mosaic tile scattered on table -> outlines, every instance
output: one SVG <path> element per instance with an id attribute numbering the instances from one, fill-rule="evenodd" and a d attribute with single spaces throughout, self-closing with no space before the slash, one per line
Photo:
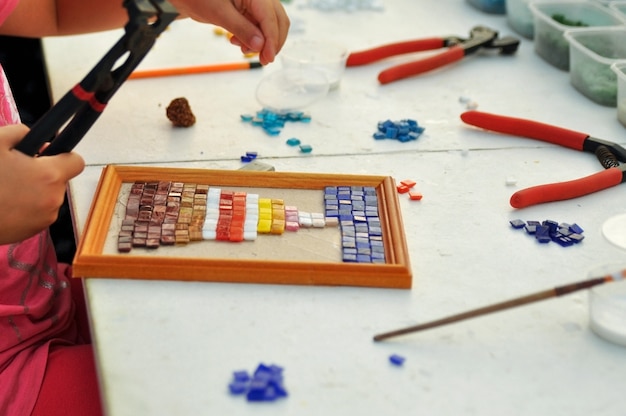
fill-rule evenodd
<path id="1" fill-rule="evenodd" d="M 577 224 L 561 223 L 552 220 L 536 221 L 526 221 L 519 219 L 508 221 L 512 227 L 516 229 L 524 229 L 527 234 L 534 236 L 539 243 L 545 243 L 554 242 L 564 247 L 571 246 L 581 242 L 584 238 L 583 234 L 584 230 Z"/>
<path id="2" fill-rule="evenodd" d="M 299 111 L 280 113 L 279 113 L 266 108 L 256 112 L 256 115 L 248 114 L 244 114 L 240 116 L 241 120 L 252 125 L 261 127 L 269 136 L 278 136 L 287 122 L 302 122 L 307 123 L 311 121 L 311 116 L 307 113 Z"/>
<path id="3" fill-rule="evenodd" d="M 397 140 L 401 142 L 406 142 L 416 140 L 422 135 L 425 130 L 424 126 L 420 126 L 416 120 L 410 119 L 401 119 L 403 120 L 395 121 L 390 120 L 380 121 L 377 125 L 377 131 L 373 134 L 373 138 L 377 140 Z"/>
<path id="4" fill-rule="evenodd" d="M 274 401 L 281 398 L 287 397 L 288 393 L 284 385 L 284 369 L 276 365 L 267 365 L 260 363 L 251 376 L 246 370 L 240 370 L 233 372 L 233 376 L 228 386 L 229 390 L 232 395 L 244 395 L 248 401 L 254 402 L 265 401 L 265 402 Z"/>

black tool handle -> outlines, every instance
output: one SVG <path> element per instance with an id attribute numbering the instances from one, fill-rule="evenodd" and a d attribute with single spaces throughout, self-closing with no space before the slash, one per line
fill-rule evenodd
<path id="1" fill-rule="evenodd" d="M 14 148 L 29 156 L 34 156 L 38 154 L 44 144 L 54 139 L 54 135 L 70 117 L 72 117 L 76 111 L 83 103 L 74 95 L 73 90 L 68 92 L 65 96 L 42 117 L 35 123 L 26 135 Z"/>

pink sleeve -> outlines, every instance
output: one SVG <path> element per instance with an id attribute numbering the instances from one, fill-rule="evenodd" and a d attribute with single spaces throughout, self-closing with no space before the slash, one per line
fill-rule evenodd
<path id="1" fill-rule="evenodd" d="M 16 6 L 18 4 L 19 0 L 0 0 L 0 26 L 12 12 Z"/>

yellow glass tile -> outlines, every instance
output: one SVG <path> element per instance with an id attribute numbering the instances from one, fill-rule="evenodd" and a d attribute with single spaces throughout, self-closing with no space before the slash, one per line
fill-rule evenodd
<path id="1" fill-rule="evenodd" d="M 272 228 L 272 223 L 271 219 L 265 219 L 259 218 L 259 220 L 257 226 L 257 232 L 260 233 L 270 233 Z"/>

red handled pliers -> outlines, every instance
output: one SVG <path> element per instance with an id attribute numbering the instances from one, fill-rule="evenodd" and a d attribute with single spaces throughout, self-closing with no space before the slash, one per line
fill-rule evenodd
<path id="1" fill-rule="evenodd" d="M 433 55 L 427 58 L 391 67 L 379 73 L 378 79 L 381 84 L 385 84 L 429 71 L 457 61 L 482 49 L 494 49 L 505 55 L 511 55 L 517 51 L 520 41 L 513 37 L 498 38 L 498 31 L 482 26 L 476 26 L 470 32 L 470 38 L 464 38 L 456 36 L 426 38 L 389 44 L 366 50 L 351 53 L 348 57 L 346 65 L 350 67 L 368 64 L 397 55 L 447 48 L 444 52 Z"/>
<path id="2" fill-rule="evenodd" d="M 124 0 L 124 7 L 128 10 L 129 20 L 125 27 L 125 34 L 85 77 L 82 81 L 68 92 L 45 114 L 34 124 L 29 132 L 14 148 L 30 156 L 39 155 L 52 155 L 71 151 L 84 136 L 104 110 L 109 100 L 150 50 L 159 35 L 179 14 L 167 0 Z M 40 152 L 46 142 L 51 143 Z M 66 124 L 65 128 L 59 133 L 59 129 Z"/>
<path id="3" fill-rule="evenodd" d="M 592 137 L 588 134 L 538 122 L 529 120 L 498 115 L 473 110 L 462 113 L 460 118 L 467 124 L 501 133 L 520 136 L 543 141 L 581 151 L 594 153 L 605 170 L 582 178 L 564 182 L 536 186 L 521 190 L 513 194 L 510 200 L 511 207 L 522 208 L 537 204 L 570 199 L 586 195 L 621 184 L 626 181 L 626 166 L 619 162 L 626 162 L 626 149 L 612 142 Z"/>

